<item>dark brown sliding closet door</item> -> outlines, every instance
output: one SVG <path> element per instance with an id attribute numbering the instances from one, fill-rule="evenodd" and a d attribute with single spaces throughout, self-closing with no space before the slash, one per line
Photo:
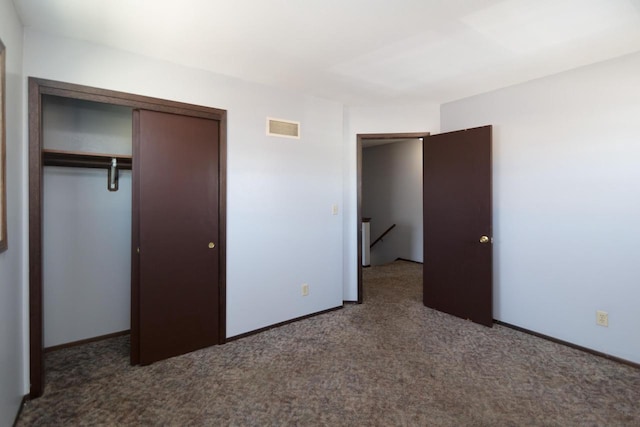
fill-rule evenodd
<path id="1" fill-rule="evenodd" d="M 146 364 L 219 343 L 219 250 L 218 246 L 219 160 L 219 122 L 215 120 L 142 110 L 134 112 L 134 214 L 133 224 L 134 260 L 132 288 L 132 362 Z"/>

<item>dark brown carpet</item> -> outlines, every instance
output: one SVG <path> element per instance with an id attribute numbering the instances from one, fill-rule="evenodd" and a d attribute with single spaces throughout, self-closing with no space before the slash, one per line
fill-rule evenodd
<path id="1" fill-rule="evenodd" d="M 47 385 L 44 397 L 27 403 L 17 425 L 131 425 L 354 426 L 640 426 L 640 370 L 500 326 L 487 328 L 425 308 L 421 302 L 421 265 L 398 261 L 390 265 L 365 269 L 365 302 L 232 342 L 143 367 L 131 367 L 128 363 L 128 336 L 47 354 Z"/>

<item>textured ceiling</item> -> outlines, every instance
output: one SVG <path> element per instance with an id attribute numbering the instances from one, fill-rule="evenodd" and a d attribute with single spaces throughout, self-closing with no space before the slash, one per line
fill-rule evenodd
<path id="1" fill-rule="evenodd" d="M 640 0 L 278 0 L 13 0 L 25 26 L 36 30 L 89 41 L 128 51 L 222 74 L 337 100 L 350 105 L 422 101 L 446 102 L 634 52 L 640 51 Z"/>

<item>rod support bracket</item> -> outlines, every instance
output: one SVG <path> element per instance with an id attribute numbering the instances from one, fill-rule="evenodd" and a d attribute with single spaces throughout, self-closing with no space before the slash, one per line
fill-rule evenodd
<path id="1" fill-rule="evenodd" d="M 107 186 L 108 190 L 113 192 L 118 190 L 118 181 L 119 175 L 117 161 L 116 157 L 111 159 L 111 164 L 108 170 L 108 182 Z"/>

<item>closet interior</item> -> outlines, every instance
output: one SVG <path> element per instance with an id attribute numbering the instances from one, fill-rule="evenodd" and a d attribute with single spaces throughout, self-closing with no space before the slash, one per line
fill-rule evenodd
<path id="1" fill-rule="evenodd" d="M 132 144 L 132 108 L 44 94 L 41 105 L 42 117 L 42 216 L 43 228 L 42 243 L 44 342 L 45 349 L 116 333 L 127 332 L 130 328 L 132 192 L 131 183 Z"/>

